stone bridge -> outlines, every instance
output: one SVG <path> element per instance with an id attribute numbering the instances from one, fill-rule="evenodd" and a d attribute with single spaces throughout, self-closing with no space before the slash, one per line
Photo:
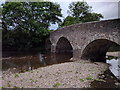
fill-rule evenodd
<path id="1" fill-rule="evenodd" d="M 73 53 L 73 58 L 78 58 L 94 60 L 100 61 L 105 59 L 106 53 L 111 45 L 114 43 L 120 45 L 120 19 L 114 19 L 112 20 L 106 20 L 102 21 L 90 22 L 82 24 L 76 24 L 64 27 L 52 32 L 51 33 L 49 39 L 48 41 L 47 39 L 47 49 L 51 49 L 51 52 L 56 53 L 65 53 L 69 52 Z"/>

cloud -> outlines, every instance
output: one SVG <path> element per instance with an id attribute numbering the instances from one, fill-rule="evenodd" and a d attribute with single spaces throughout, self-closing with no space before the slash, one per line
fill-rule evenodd
<path id="1" fill-rule="evenodd" d="M 119 2 L 119 0 L 86 0 L 83 1 L 89 2 Z M 69 2 L 78 1 L 82 1 L 84 0 L 67 0 L 68 1 L 62 0 L 51 0 L 49 1 L 56 2 Z"/>
<path id="2" fill-rule="evenodd" d="M 68 7 L 70 3 L 71 2 L 57 2 L 60 4 L 62 11 L 63 17 L 65 18 L 68 14 L 67 15 L 67 11 L 69 8 Z"/>
<path id="3" fill-rule="evenodd" d="M 108 19 L 118 18 L 118 2 L 90 2 L 89 5 L 92 6 L 92 10 L 97 13 L 101 13 L 104 17 L 105 20 Z"/>
<path id="4" fill-rule="evenodd" d="M 6 1 L 4 0 L 0 0 L 0 4 L 4 3 Z"/>
<path id="5" fill-rule="evenodd" d="M 89 5 L 93 7 L 92 8 L 93 12 L 100 13 L 104 16 L 104 19 L 107 19 L 118 18 L 118 2 L 88 2 Z M 58 2 L 60 5 L 62 9 L 62 13 L 64 17 L 65 18 L 68 14 L 67 13 L 68 7 L 71 2 Z"/>

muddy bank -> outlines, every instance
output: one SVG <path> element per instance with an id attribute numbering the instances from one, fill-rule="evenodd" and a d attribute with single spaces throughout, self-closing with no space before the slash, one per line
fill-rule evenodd
<path id="1" fill-rule="evenodd" d="M 120 80 L 115 77 L 110 70 L 105 71 L 104 73 L 99 75 L 98 78 L 102 80 L 101 81 L 97 80 L 95 80 L 91 83 L 91 87 L 94 88 L 120 88 Z"/>
<path id="2" fill-rule="evenodd" d="M 22 73 L 7 74 L 3 74 L 2 87 L 5 88 L 38 88 L 87 88 L 91 87 L 91 82 L 95 81 L 95 80 L 99 81 L 103 81 L 103 80 L 99 78 L 99 75 L 104 73 L 109 68 L 108 64 L 107 64 L 100 62 L 90 63 L 92 62 L 84 60 L 81 60 L 73 62 L 68 62 L 59 64 L 55 64 L 53 65 L 40 68 L 30 71 Z"/>

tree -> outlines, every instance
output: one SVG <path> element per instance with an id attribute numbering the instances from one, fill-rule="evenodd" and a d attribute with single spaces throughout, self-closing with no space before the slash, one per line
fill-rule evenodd
<path id="1" fill-rule="evenodd" d="M 43 43 L 45 39 L 49 33 L 48 27 L 49 27 L 52 22 L 53 24 L 61 22 L 60 16 L 61 17 L 62 17 L 60 5 L 56 3 L 50 2 L 30 2 L 26 1 L 24 2 L 5 2 L 5 4 L 2 4 L 3 9 L 2 12 L 2 26 L 4 30 L 3 31 L 3 37 L 2 39 L 4 40 L 3 43 L 4 48 L 9 47 L 16 47 L 16 49 L 22 49 L 30 47 L 28 48 L 40 47 L 40 43 L 42 47 L 43 45 L 44 47 L 44 43 Z"/>
<path id="2" fill-rule="evenodd" d="M 62 27 L 65 26 L 72 25 L 70 24 L 75 24 L 81 22 L 78 20 L 80 19 L 75 17 L 69 16 L 67 16 L 62 23 L 60 23 Z"/>
<path id="3" fill-rule="evenodd" d="M 59 23 L 61 20 L 58 18 L 62 16 L 60 6 L 59 4 L 50 2 L 5 2 L 7 3 L 3 4 L 3 20 L 2 18 L 3 24 L 3 28 L 7 30 L 8 30 L 12 29 L 10 28 L 11 26 L 13 30 L 25 30 L 34 31 L 38 31 L 42 28 L 43 29 L 47 29 L 50 25 L 50 23 L 57 23 L 55 22 Z"/>
<path id="4" fill-rule="evenodd" d="M 87 2 L 83 2 L 77 1 L 79 2 L 74 2 L 70 3 L 68 12 L 71 16 L 76 17 L 82 17 L 86 15 L 86 13 L 90 12 L 92 7 L 87 4 Z"/>
<path id="5" fill-rule="evenodd" d="M 78 23 L 81 23 L 93 21 L 98 21 L 102 18 L 104 17 L 100 14 L 92 12 L 91 8 L 92 10 L 92 7 L 87 4 L 87 2 L 82 1 L 84 2 L 77 1 L 79 2 L 74 2 L 70 3 L 68 12 L 69 16 L 68 15 L 60 25 L 61 26 L 65 26 Z"/>
<path id="6" fill-rule="evenodd" d="M 2 17 L 2 8 L 0 4 L 0 21 Z"/>

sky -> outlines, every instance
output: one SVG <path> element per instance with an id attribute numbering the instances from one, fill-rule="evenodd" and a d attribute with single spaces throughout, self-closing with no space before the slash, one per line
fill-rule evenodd
<path id="1" fill-rule="evenodd" d="M 118 18 L 118 3 L 120 0 L 105 0 L 107 1 L 103 0 L 83 0 L 87 2 L 89 6 L 92 6 L 92 12 L 99 13 L 101 13 L 102 14 L 104 18 L 100 20 L 105 20 Z M 83 1 L 81 0 L 66 0 L 68 1 L 64 0 L 51 0 L 49 1 L 56 2 L 59 4 L 60 4 L 60 6 L 62 10 L 63 17 L 61 18 L 62 20 L 67 16 L 68 16 L 67 12 L 69 4 L 73 1 Z M 56 24 L 51 24 L 50 29 L 55 29 L 53 30 L 57 29 L 58 25 Z M 0 4 L 6 1 L 4 0 L 0 0 Z M 35 1 L 37 0 L 33 0 Z"/>
<path id="2" fill-rule="evenodd" d="M 101 0 L 103 2 L 100 2 L 100 0 L 99 1 L 95 0 L 97 1 L 91 1 L 87 2 L 89 6 L 92 6 L 92 12 L 99 13 L 101 13 L 102 14 L 104 18 L 100 20 L 105 20 L 118 18 L 118 1 L 113 0 L 115 1 L 113 1 L 105 2 Z M 63 1 L 61 0 L 61 2 L 58 2 L 60 5 L 62 10 L 63 18 L 61 19 L 64 19 L 68 14 L 67 15 L 67 11 L 69 8 L 68 7 L 71 2 L 62 2 Z M 52 29 L 57 29 L 57 25 L 53 25 L 49 28 Z"/>

